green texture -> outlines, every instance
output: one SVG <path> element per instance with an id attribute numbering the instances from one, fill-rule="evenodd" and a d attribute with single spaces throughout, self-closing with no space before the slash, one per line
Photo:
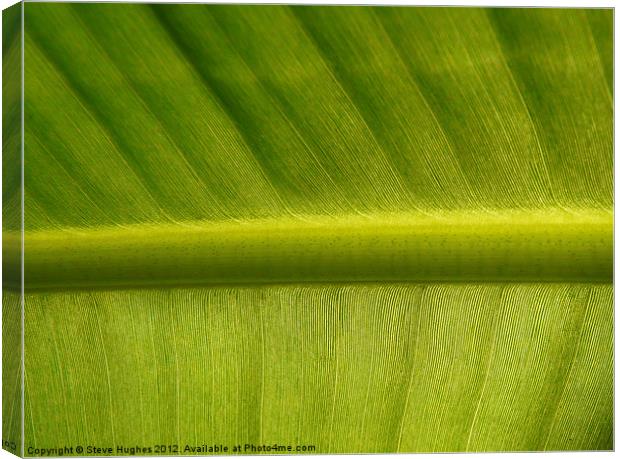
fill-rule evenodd
<path id="1" fill-rule="evenodd" d="M 21 200 L 22 180 L 21 142 L 22 92 L 22 4 L 16 4 L 2 12 L 2 181 L 2 250 L 3 262 L 2 279 L 3 283 L 2 298 L 2 432 L 3 448 L 15 453 L 19 452 L 22 441 L 23 410 L 22 373 L 22 329 L 21 322 L 23 307 L 21 292 L 21 270 L 22 238 L 18 231 L 22 224 Z M 10 291 L 11 287 L 17 291 Z"/>
<path id="2" fill-rule="evenodd" d="M 362 215 L 372 219 L 377 213 L 442 213 L 448 210 L 499 211 L 509 209 L 612 210 L 612 98 L 604 73 L 613 63 L 599 51 L 588 18 L 594 12 L 583 10 L 523 10 L 169 5 L 39 4 L 26 6 L 26 164 L 27 230 L 143 223 L 247 220 L 251 218 Z"/>
<path id="3" fill-rule="evenodd" d="M 77 444 L 144 446 L 152 444 L 312 444 L 321 452 L 458 451 L 597 449 L 612 442 L 612 288 L 607 285 L 510 284 L 448 285 L 443 284 L 329 285 L 239 287 L 46 293 L 27 296 L 27 438 L 32 445 L 56 446 L 59 438 L 69 438 Z"/>
<path id="4" fill-rule="evenodd" d="M 130 454 L 116 447 L 179 445 L 179 453 L 196 454 L 185 445 L 314 445 L 318 453 L 469 451 L 594 450 L 613 449 L 613 27 L 611 10 L 142 4 L 24 3 L 24 164 L 20 159 L 20 80 L 6 78 L 21 51 L 20 26 L 10 26 L 16 6 L 3 12 L 3 114 L 3 289 L 3 438 L 17 442 L 21 453 L 32 457 L 64 444 L 113 448 L 112 454 Z M 20 312 L 25 317 L 25 407 L 21 412 L 20 352 Z M 20 298 L 22 254 L 25 296 Z"/>
<path id="5" fill-rule="evenodd" d="M 346 220 L 328 219 L 297 221 L 273 220 L 177 227 L 166 225 L 108 229 L 35 232 L 27 235 L 27 262 L 25 268 L 28 289 L 75 287 L 138 286 L 172 284 L 338 281 L 458 280 L 463 281 L 610 281 L 613 272 L 611 223 L 605 214 L 554 217 L 549 214 L 520 213 L 499 217 L 445 214 L 443 218 L 411 217 L 403 220 L 383 218 L 380 222 L 351 217 Z"/>

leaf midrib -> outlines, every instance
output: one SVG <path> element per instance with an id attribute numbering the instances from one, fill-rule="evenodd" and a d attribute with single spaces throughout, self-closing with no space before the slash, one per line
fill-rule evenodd
<path id="1" fill-rule="evenodd" d="M 613 218 L 610 212 L 584 210 L 570 214 L 550 211 L 508 211 L 491 214 L 468 212 L 448 212 L 435 216 L 411 215 L 383 215 L 370 218 L 358 216 L 266 219 L 243 222 L 130 225 L 122 227 L 55 229 L 25 232 L 25 282 L 28 289 L 191 284 L 375 281 L 597 281 L 610 282 L 612 277 Z M 18 244 L 10 244 L 19 234 L 13 233 L 5 236 L 7 270 L 19 264 Z M 9 279 L 8 284 L 19 285 L 18 279 Z"/>

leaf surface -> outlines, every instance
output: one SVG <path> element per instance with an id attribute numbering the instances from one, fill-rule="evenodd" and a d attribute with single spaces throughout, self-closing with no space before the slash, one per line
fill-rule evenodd
<path id="1" fill-rule="evenodd" d="M 611 10 L 27 3 L 25 10 L 24 189 L 5 153 L 3 194 L 5 289 L 20 288 L 20 205 L 24 199 L 25 347 L 25 447 L 54 447 L 61 443 L 117 447 L 176 443 L 186 455 L 185 445 L 316 445 L 316 452 L 471 451 L 612 449 L 613 259 L 613 62 Z M 3 70 L 19 51 L 19 40 L 5 41 Z M 19 132 L 6 123 L 4 151 L 19 145 Z M 4 292 L 5 311 L 18 311 L 19 293 Z M 9 417 L 5 384 L 3 419 Z M 20 112 L 2 107 L 11 120 Z"/>

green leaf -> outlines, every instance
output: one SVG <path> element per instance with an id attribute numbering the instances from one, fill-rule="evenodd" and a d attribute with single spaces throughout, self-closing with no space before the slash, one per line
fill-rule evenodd
<path id="1" fill-rule="evenodd" d="M 611 10 L 438 8 L 28 3 L 3 12 L 3 91 L 3 208 L 4 274 L 3 436 L 28 455 L 58 455 L 58 445 L 96 445 L 118 455 L 132 454 L 128 448 L 178 445 L 178 454 L 205 454 L 200 445 L 240 447 L 269 445 L 313 445 L 317 453 L 613 449 L 613 423 L 613 59 Z M 21 52 L 20 8 L 24 8 L 24 155 L 22 184 L 18 56 Z M 25 404 L 21 412 L 20 317 L 24 312 Z"/>
<path id="2" fill-rule="evenodd" d="M 105 445 L 198 444 L 316 445 L 317 452 L 466 451 L 584 449 L 610 448 L 612 437 L 612 342 L 613 306 L 611 286 L 587 284 L 388 284 L 382 285 L 334 284 L 60 292 L 27 294 L 27 444 L 56 446 L 60 440 Z"/>

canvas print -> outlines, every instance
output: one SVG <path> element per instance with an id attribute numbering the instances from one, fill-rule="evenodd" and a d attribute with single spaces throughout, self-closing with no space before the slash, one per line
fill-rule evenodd
<path id="1" fill-rule="evenodd" d="M 613 450 L 613 13 L 611 9 L 166 4 L 22 2 L 3 11 L 3 213 L 2 448 L 19 456 L 108 456 Z"/>

